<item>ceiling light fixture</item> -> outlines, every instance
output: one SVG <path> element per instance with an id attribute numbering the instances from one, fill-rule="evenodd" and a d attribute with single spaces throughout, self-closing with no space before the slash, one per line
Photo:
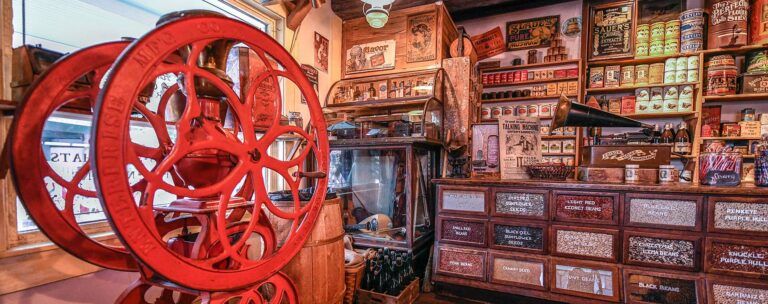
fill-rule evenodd
<path id="1" fill-rule="evenodd" d="M 363 11 L 365 15 L 367 21 L 370 26 L 374 28 L 381 28 L 387 23 L 389 16 L 389 12 L 395 0 L 360 0 L 364 3 L 363 6 Z M 366 9 L 366 4 L 370 6 L 370 7 Z"/>

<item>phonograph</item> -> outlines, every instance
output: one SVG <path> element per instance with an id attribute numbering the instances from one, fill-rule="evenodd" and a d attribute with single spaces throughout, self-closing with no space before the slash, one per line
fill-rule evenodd
<path id="1" fill-rule="evenodd" d="M 651 144 L 654 135 L 653 130 L 654 126 L 608 112 L 583 104 L 571 102 L 567 97 L 561 96 L 556 108 L 551 128 L 554 129 L 565 126 L 580 127 L 587 127 L 590 138 L 590 145 L 582 147 L 579 171 L 579 179 L 586 181 L 623 183 L 624 167 L 629 164 L 638 165 L 640 178 L 644 182 L 655 182 L 658 175 L 657 171 L 660 165 L 669 165 L 673 153 L 671 144 Z M 641 131 L 603 136 L 601 131 L 603 127 L 641 128 Z"/>
<path id="2" fill-rule="evenodd" d="M 108 269 L 140 272 L 141 278 L 127 288 L 115 303 L 297 303 L 295 285 L 280 271 L 304 245 L 319 214 L 326 193 L 329 151 L 325 123 L 315 91 L 292 56 L 270 37 L 247 24 L 207 11 L 182 11 L 163 16 L 155 28 L 137 40 L 106 43 L 86 48 L 61 58 L 32 84 L 16 114 L 10 138 L 12 176 L 20 199 L 40 230 L 53 242 L 80 259 Z M 49 165 L 42 144 L 44 127 L 54 113 L 70 111 L 85 115 L 91 127 L 89 160 L 71 176 L 64 176 Z M 98 199 L 120 244 L 114 246 L 89 237 L 75 217 L 75 201 L 84 198 Z M 280 123 L 284 103 L 279 92 L 285 83 L 293 83 L 307 100 L 311 129 Z M 293 211 L 278 208 L 269 198 L 265 184 L 268 170 L 282 178 L 293 195 Z M 292 222 L 285 240 L 278 240 L 267 215 Z M 286 156 L 274 153 L 278 142 L 289 136 L 303 143 Z M 228 62 L 245 48 L 250 64 L 233 74 Z M 63 202 L 54 202 L 45 184 L 54 183 L 64 188 Z M 133 130 L 140 125 L 155 142 L 148 144 L 137 141 Z M 299 188 L 315 188 L 308 202 L 299 202 Z M 149 290 L 159 290 L 152 298 Z M 162 196 L 175 198 L 164 202 Z M 83 186 L 92 178 L 92 186 Z"/>

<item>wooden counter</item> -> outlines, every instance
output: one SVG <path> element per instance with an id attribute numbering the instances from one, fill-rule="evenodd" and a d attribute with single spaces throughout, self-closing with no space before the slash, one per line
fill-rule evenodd
<path id="1" fill-rule="evenodd" d="M 760 303 L 768 296 L 768 189 L 745 185 L 737 187 L 719 187 L 679 184 L 657 185 L 600 184 L 579 182 L 521 181 L 476 179 L 436 179 L 438 202 L 435 255 L 433 269 L 435 282 L 462 285 L 569 303 Z"/>

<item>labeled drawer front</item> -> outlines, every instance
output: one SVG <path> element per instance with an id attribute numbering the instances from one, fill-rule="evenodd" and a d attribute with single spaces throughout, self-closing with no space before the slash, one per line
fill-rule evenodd
<path id="1" fill-rule="evenodd" d="M 552 226 L 550 237 L 551 239 L 551 251 L 553 255 L 577 258 L 583 258 L 611 262 L 616 262 L 617 258 L 619 230 L 598 229 L 564 226 Z"/>
<path id="2" fill-rule="evenodd" d="M 547 279 L 544 273 L 548 270 L 545 258 L 537 258 L 508 255 L 491 254 L 491 264 L 489 272 L 491 282 L 506 285 L 518 286 L 528 288 L 545 290 Z"/>
<path id="3" fill-rule="evenodd" d="M 582 263 L 575 261 L 564 261 L 559 259 L 551 261 L 552 272 L 554 284 L 550 287 L 553 292 L 569 294 L 578 296 L 610 301 L 617 301 L 621 292 L 619 281 L 619 275 L 618 270 L 615 266 L 605 265 L 594 265 Z"/>
<path id="4" fill-rule="evenodd" d="M 741 234 L 764 235 L 768 235 L 768 200 L 759 200 L 744 198 L 729 198 L 709 197 L 709 220 L 708 225 L 710 232 L 720 232 Z"/>
<path id="5" fill-rule="evenodd" d="M 481 189 L 471 188 L 440 188 L 440 205 L 441 211 L 475 214 L 486 214 L 486 191 Z"/>
<path id="6" fill-rule="evenodd" d="M 714 273 L 719 273 L 731 275 L 763 278 L 768 275 L 768 242 L 717 238 L 708 238 L 706 242 L 706 253 L 705 268 L 707 272 Z"/>
<path id="7" fill-rule="evenodd" d="M 518 251 L 523 251 L 537 253 L 546 253 L 547 237 L 548 232 L 545 224 L 538 224 L 519 222 L 513 222 L 509 221 L 499 222 L 494 222 L 491 222 L 492 243 L 491 248 Z"/>
<path id="8" fill-rule="evenodd" d="M 493 196 L 494 202 L 492 212 L 493 216 L 522 218 L 547 219 L 549 191 L 522 190 L 510 189 L 496 189 Z"/>
<path id="9" fill-rule="evenodd" d="M 469 278 L 485 281 L 485 275 L 487 255 L 485 251 L 480 251 L 454 247 L 441 244 L 438 248 L 437 267 L 437 272 L 443 274 Z"/>
<path id="10" fill-rule="evenodd" d="M 701 221 L 702 197 L 698 196 L 671 196 L 652 194 L 629 193 L 625 195 L 624 204 L 626 210 L 624 220 L 625 226 L 645 227 L 658 229 L 663 228 L 699 231 L 701 227 Z"/>
<path id="11" fill-rule="evenodd" d="M 708 302 L 720 304 L 720 303 L 749 304 L 761 304 L 768 303 L 768 285 L 747 283 L 736 281 L 730 281 L 708 280 Z"/>
<path id="12" fill-rule="evenodd" d="M 626 231 L 624 233 L 624 264 L 639 265 L 654 267 L 659 267 L 684 270 L 695 271 L 699 269 L 700 238 L 696 237 L 686 237 L 666 235 L 641 233 Z"/>
<path id="13" fill-rule="evenodd" d="M 624 285 L 627 303 L 647 303 L 670 304 L 694 304 L 701 303 L 701 285 L 698 279 L 692 276 L 691 277 L 654 272 L 638 272 L 634 270 L 624 270 L 625 276 L 625 280 Z"/>
<path id="14" fill-rule="evenodd" d="M 586 223 L 607 224 L 614 225 L 618 224 L 618 207 L 619 195 L 610 193 L 606 194 L 596 194 L 577 192 L 566 192 L 554 191 L 554 209 L 553 216 L 555 221 Z"/>
<path id="15" fill-rule="evenodd" d="M 486 224 L 487 222 L 483 220 L 462 218 L 444 217 L 440 221 L 440 240 L 443 242 L 449 242 L 461 244 L 486 246 L 486 232 L 487 231 Z"/>

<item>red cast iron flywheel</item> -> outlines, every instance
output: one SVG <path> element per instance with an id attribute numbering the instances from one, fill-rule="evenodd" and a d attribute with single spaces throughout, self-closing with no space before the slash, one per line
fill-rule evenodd
<path id="1" fill-rule="evenodd" d="M 142 264 L 161 277 L 186 288 L 210 291 L 226 291 L 248 288 L 273 276 L 295 256 L 308 238 L 320 211 L 326 193 L 327 181 L 322 173 L 312 180 L 305 178 L 305 160 L 314 154 L 315 170 L 328 173 L 329 151 L 325 123 L 319 101 L 312 87 L 291 55 L 269 36 L 245 23 L 219 16 L 189 14 L 188 16 L 167 21 L 134 42 L 120 55 L 102 88 L 94 112 L 94 126 L 92 130 L 91 161 L 101 202 L 116 233 L 126 247 Z M 258 90 L 252 85 L 238 96 L 228 83 L 197 59 L 215 44 L 224 40 L 241 43 L 254 51 L 265 64 L 267 70 L 250 78 L 255 85 L 269 78 L 275 83 L 293 82 L 307 99 L 311 132 L 295 126 L 280 125 L 280 115 L 276 115 L 267 130 L 255 127 L 251 115 Z M 184 199 L 210 202 L 213 207 L 205 210 L 210 218 L 209 233 L 222 242 L 214 255 L 201 257 L 187 257 L 171 250 L 158 229 L 155 216 L 158 212 L 154 199 L 160 190 Z M 142 104 L 134 102 L 142 91 L 159 76 L 170 73 L 176 74 L 187 100 L 178 121 L 165 121 L 163 113 L 147 114 Z M 250 238 L 264 222 L 262 209 L 292 223 L 284 246 L 273 252 L 266 252 L 255 260 L 241 254 Z M 236 200 L 232 195 L 243 180 L 250 182 L 255 192 L 247 228 L 235 238 L 227 236 L 228 214 Z M 268 197 L 264 172 L 268 170 L 278 173 L 286 182 L 294 197 L 294 211 L 280 210 Z M 162 179 L 167 173 L 180 172 L 192 158 L 197 163 L 221 161 L 221 155 L 233 164 L 230 169 L 215 171 L 223 174 L 208 176 L 210 165 L 181 173 L 188 178 L 194 173 L 196 187 L 189 185 L 172 185 Z M 203 114 L 210 113 L 208 92 L 197 92 L 201 83 L 214 87 L 226 97 L 221 99 L 231 111 L 235 123 L 227 128 Z M 160 147 L 139 147 L 132 143 L 129 129 L 134 111 L 139 111 L 154 129 L 160 143 Z M 295 159 L 281 160 L 269 154 L 274 142 L 285 136 L 297 136 L 306 140 L 306 145 Z M 145 187 L 141 199 L 136 200 L 129 182 L 129 171 L 128 163 L 141 173 Z M 304 205 L 299 201 L 298 188 L 305 184 L 315 185 L 315 191 L 310 201 Z M 217 268 L 223 260 L 237 266 L 224 269 Z M 177 136 L 170 138 L 166 129 L 170 122 Z M 206 154 L 200 151 L 217 151 L 214 159 L 205 159 Z M 278 93 L 276 103 L 277 114 L 281 112 L 283 105 Z M 150 166 L 142 163 L 141 158 L 150 158 L 156 162 Z"/>

